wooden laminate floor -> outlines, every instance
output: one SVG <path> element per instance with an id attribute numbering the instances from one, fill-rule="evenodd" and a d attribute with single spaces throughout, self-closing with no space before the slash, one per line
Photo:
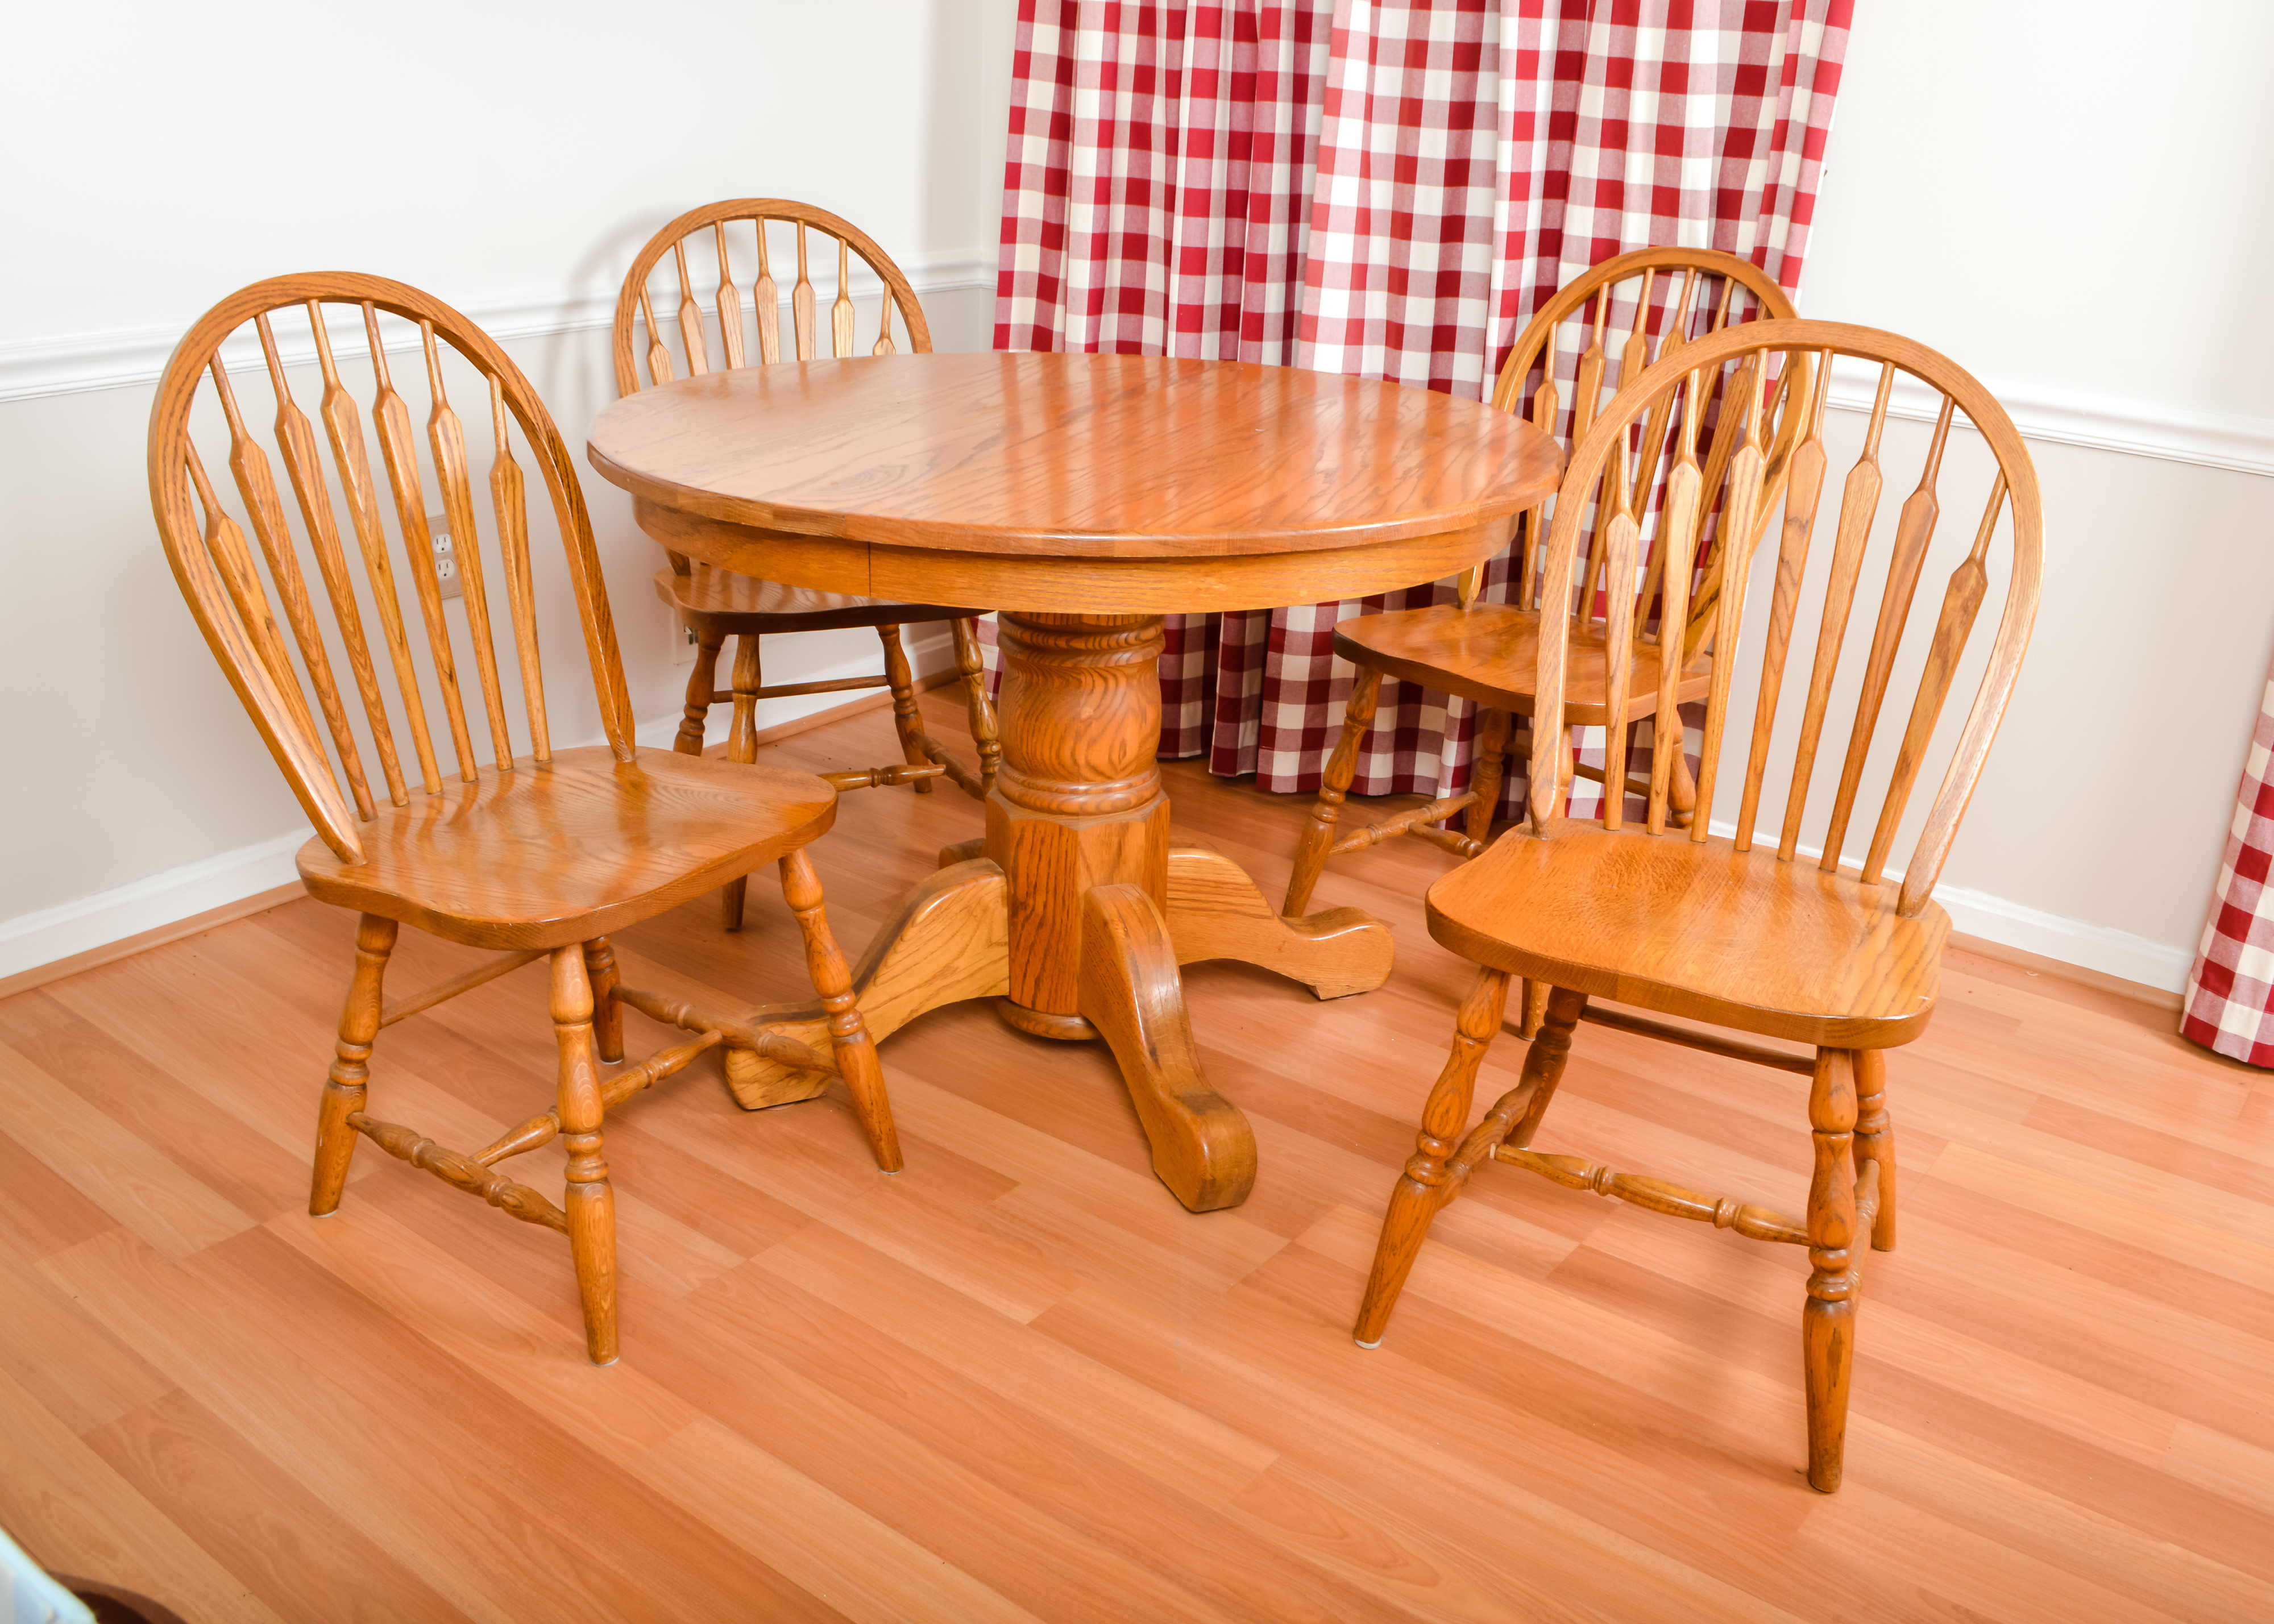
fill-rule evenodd
<path id="1" fill-rule="evenodd" d="M 338 1217 L 304 1213 L 315 1101 L 348 969 L 352 919 L 305 900 L 0 1002 L 0 1523 L 46 1563 L 145 1590 L 194 1620 L 744 1620 L 2274 1619 L 2274 1080 L 2183 1044 L 2165 1011 L 1954 952 L 1934 1028 L 1890 1067 L 1903 1175 L 1901 1250 L 1867 1257 L 1845 1490 L 1825 1499 L 1804 1486 L 1798 1335 L 1805 1258 L 1488 1167 L 1437 1225 L 1382 1350 L 1361 1353 L 1347 1334 L 1384 1199 L 1445 1047 L 1465 969 L 1427 938 L 1418 897 L 1445 856 L 1405 842 L 1330 868 L 1321 903 L 1364 905 L 1396 924 L 1401 960 L 1383 991 L 1329 1004 L 1247 967 L 1195 966 L 1186 980 L 1204 1064 L 1256 1127 L 1262 1171 L 1243 1208 L 1193 1218 L 1157 1184 L 1107 1055 L 1013 1034 L 982 1004 L 937 1011 L 884 1049 L 908 1170 L 877 1175 L 842 1096 L 751 1116 L 734 1109 L 710 1059 L 611 1120 L 607 1146 L 622 1214 L 623 1361 L 585 1365 L 566 1246 L 365 1147 Z M 1540 1144 L 1798 1211 L 1809 1160 L 1803 1080 L 1585 1026 Z M 553 1052 L 540 964 L 382 1034 L 373 1109 L 468 1148 L 549 1101 Z M 980 829 L 965 797 L 877 790 L 850 796 L 818 856 L 840 937 L 860 944 L 941 846 Z M 801 996 L 796 934 L 771 885 L 755 880 L 746 932 L 726 937 L 707 899 L 619 938 L 633 983 L 734 1001 Z M 1281 884 L 1301 804 L 1211 780 L 1187 763 L 1171 769 L 1178 823 Z M 882 711 L 780 746 L 784 763 L 844 768 L 895 756 Z M 393 985 L 409 990 L 475 958 L 406 931 Z M 1514 1081 L 1523 1045 L 1504 1035 L 1486 1064 L 1485 1100 Z M 936 732 L 959 726 L 944 694 L 926 700 Z M 633 1015 L 635 1053 L 661 1034 Z"/>

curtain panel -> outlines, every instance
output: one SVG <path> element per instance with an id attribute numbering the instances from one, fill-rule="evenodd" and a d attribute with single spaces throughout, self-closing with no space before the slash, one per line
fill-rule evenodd
<path id="1" fill-rule="evenodd" d="M 1573 274 L 1614 254 L 1664 243 L 1720 248 L 1748 257 L 1796 291 L 1854 0 L 1291 0 L 1291 4 L 1022 0 L 1007 148 L 996 341 L 998 349 L 1096 350 L 1291 364 L 1482 397 L 1530 312 Z M 1362 600 L 1171 620 L 1163 669 L 1164 756 L 1208 755 L 1210 771 L 1284 791 L 1314 789 L 1340 726 L 1351 673 L 1330 655 L 1331 629 L 1344 615 L 1454 601 L 1444 581 Z M 1465 703 L 1389 682 L 1352 784 L 1357 793 L 1450 793 L 1466 786 L 1472 718 Z M 1486 568 L 1483 598 L 1505 602 L 1510 586 L 1505 554 Z M 1502 812 L 1522 797 L 1512 774 Z"/>
<path id="2" fill-rule="evenodd" d="M 2269 884 L 2270 868 L 2274 868 L 2274 672 L 2270 673 L 2231 821 L 2229 838 L 2195 963 L 2187 982 L 2180 1026 L 2182 1035 L 2218 1053 L 2261 1067 L 2274 1067 L 2274 884 Z"/>

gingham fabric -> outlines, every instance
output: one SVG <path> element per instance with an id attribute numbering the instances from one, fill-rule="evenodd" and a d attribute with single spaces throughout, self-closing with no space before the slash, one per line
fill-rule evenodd
<path id="1" fill-rule="evenodd" d="M 2221 870 L 2195 964 L 2188 977 L 2180 1029 L 2184 1036 L 2224 1055 L 2262 1067 L 2274 1067 L 2274 884 L 2269 884 L 2270 867 L 2274 867 L 2274 673 L 2270 674 L 2238 795 Z"/>
<path id="2" fill-rule="evenodd" d="M 1854 0 L 1427 0 L 1141 4 L 1104 0 L 1022 0 L 1007 153 L 997 346 L 1250 358 L 1395 380 L 1480 398 L 1529 312 L 1577 270 L 1630 248 L 1672 242 L 1746 254 L 1796 289 Z M 1330 655 L 1332 627 L 1348 614 L 1452 601 L 1449 581 L 1367 599 L 1172 622 L 1163 671 L 1163 756 L 1209 754 L 1210 770 L 1277 790 L 1313 790 L 1339 730 L 1352 672 Z M 1399 682 L 1386 688 L 1352 786 L 1359 794 L 1452 793 L 1466 783 L 1471 721 L 1465 706 Z M 1504 560 L 1486 571 L 1486 598 L 1507 598 Z M 1521 782 L 1510 783 L 1502 812 L 1520 804 Z"/>

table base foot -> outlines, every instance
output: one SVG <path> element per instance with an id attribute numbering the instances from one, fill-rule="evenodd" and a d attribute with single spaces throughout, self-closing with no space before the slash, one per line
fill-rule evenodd
<path id="1" fill-rule="evenodd" d="M 1242 1113 L 1208 1085 L 1197 1058 L 1168 927 L 1142 886 L 1124 883 L 1094 887 L 1082 898 L 1081 1010 L 1113 1050 L 1151 1149 L 1154 1171 L 1189 1211 L 1201 1212 L 1237 1207 L 1250 1192 L 1257 1167 L 1254 1134 Z"/>
<path id="2" fill-rule="evenodd" d="M 878 1042 L 930 1009 L 970 998 L 1000 996 L 1008 991 L 1008 933 L 1005 877 L 995 863 L 981 859 L 945 867 L 911 891 L 865 951 L 854 974 L 854 989 L 865 1025 Z M 729 1087 L 743 1109 L 757 1109 L 814 1098 L 826 1088 L 832 1074 L 785 1066 L 745 1049 L 729 1049 L 725 1063 Z M 825 1053 L 830 1049 L 826 1017 L 817 1002 L 757 1007 L 743 1018 L 749 1025 L 796 1039 Z"/>
<path id="3" fill-rule="evenodd" d="M 1167 923 L 1179 965 L 1221 958 L 1243 960 L 1305 984 L 1322 1001 L 1372 990 L 1387 981 L 1394 962 L 1394 944 L 1389 927 L 1355 907 L 1324 910 L 1299 920 L 1282 917 L 1236 862 L 1209 847 L 1178 841 L 1170 847 L 1167 868 Z"/>

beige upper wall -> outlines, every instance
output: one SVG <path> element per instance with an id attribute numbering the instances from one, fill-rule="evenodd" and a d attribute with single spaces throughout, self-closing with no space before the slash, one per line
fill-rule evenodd
<path id="1" fill-rule="evenodd" d="M 794 197 L 842 212 L 913 264 L 967 257 L 992 244 L 1002 137 L 990 104 L 1008 76 L 1005 0 L 868 0 L 840 6 L 783 0 L 677 0 L 636 7 L 566 0 L 541 7 L 406 0 L 380 11 L 254 0 L 195 5 L 132 0 L 123 5 L 14 7 L 8 24 L 12 83 L 0 103 L 0 208 L 13 251 L 0 259 L 0 342 L 188 323 L 234 287 L 288 270 L 349 267 L 388 274 L 471 306 L 515 297 L 614 292 L 624 265 L 655 227 L 697 202 L 755 192 Z"/>
<path id="2" fill-rule="evenodd" d="M 2274 51 L 2274 8 L 2255 0 L 1859 0 L 1805 275 L 1804 313 L 1868 317 L 1946 350 L 1990 383 L 2066 390 L 2188 412 L 2241 414 L 2274 435 L 2263 380 L 2274 359 L 2274 307 L 2258 284 L 2274 236 L 2274 102 L 2264 85 Z"/>
<path id="3" fill-rule="evenodd" d="M 2274 9 L 2249 0 L 2179 0 L 2148 12 L 2120 0 L 1991 4 L 1974 0 L 1859 4 L 1805 274 L 1802 314 L 1884 326 L 1938 347 L 2001 394 L 2024 426 L 2072 407 L 2134 419 L 2150 440 L 2195 424 L 2236 437 L 2274 462 L 2263 379 L 2274 369 L 2274 306 L 2254 284 L 2274 244 L 2274 107 L 2262 84 L 2274 49 Z M 2020 689 L 1944 882 L 2187 951 L 2200 931 L 2274 640 L 2274 480 L 2261 475 L 2040 441 L 2032 444 L 2048 508 L 2045 598 Z"/>
<path id="4" fill-rule="evenodd" d="M 669 217 L 709 198 L 758 193 L 802 198 L 845 213 L 885 243 L 922 285 L 954 283 L 925 301 L 940 348 L 986 347 L 1014 0 L 864 0 L 854 6 L 784 0 L 680 0 L 634 9 L 572 0 L 542 8 L 407 1 L 381 13 L 252 0 L 191 7 L 137 4 L 19 8 L 9 18 L 10 61 L 24 66 L 0 102 L 0 204 L 11 252 L 0 257 L 0 387 L 122 365 L 154 372 L 176 337 L 221 296 L 262 276 L 324 267 L 380 272 L 429 289 L 485 320 L 509 310 L 536 327 L 613 294 L 636 246 Z M 147 383 L 0 401 L 0 690 L 9 695 L 8 756 L 39 793 L 0 796 L 0 975 L 10 972 L 8 922 L 305 831 L 300 814 L 201 643 L 164 565 L 150 516 L 143 462 Z M 586 478 L 638 716 L 653 725 L 676 715 L 686 669 L 669 663 L 668 618 L 647 586 L 657 557 L 613 486 Z M 605 329 L 508 342 L 573 444 L 614 392 Z M 874 636 L 847 632 L 769 646 L 769 678 L 787 681 L 876 668 Z M 271 853 L 213 880 L 245 894 L 290 878 L 290 857 Z M 108 914 L 114 936 L 161 922 L 151 898 Z M 564 692 L 588 680 L 570 645 L 546 650 Z M 181 914 L 215 905 L 210 885 Z M 829 702 L 769 701 L 781 711 Z"/>

